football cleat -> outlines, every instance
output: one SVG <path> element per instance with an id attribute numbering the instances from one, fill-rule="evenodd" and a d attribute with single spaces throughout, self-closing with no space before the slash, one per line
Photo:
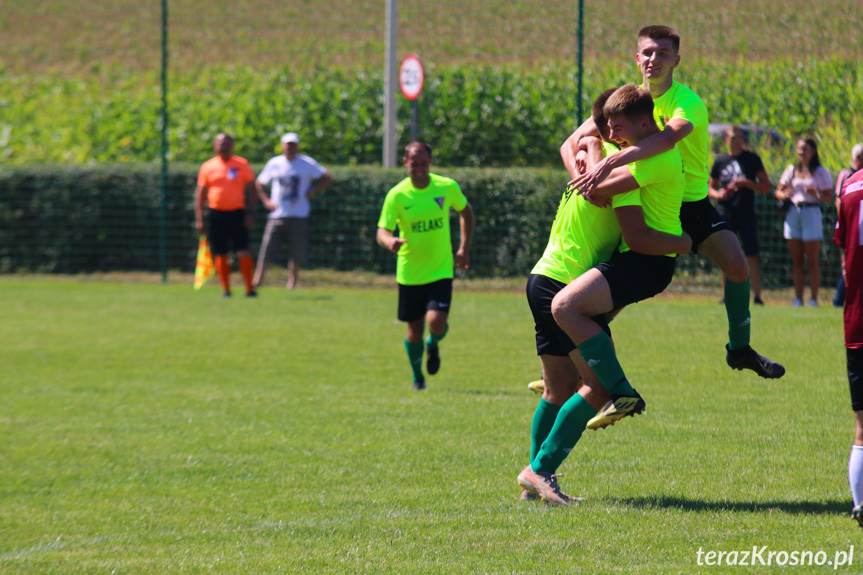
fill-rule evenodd
<path id="1" fill-rule="evenodd" d="M 634 396 L 628 395 L 611 395 L 610 399 L 604 408 L 595 416 L 587 422 L 586 429 L 597 430 L 611 425 L 623 418 L 629 416 L 642 413 L 646 407 L 646 403 L 636 391 Z"/>
<path id="2" fill-rule="evenodd" d="M 441 360 L 438 345 L 429 345 L 427 348 L 427 371 L 429 375 L 434 375 L 440 370 Z"/>
<path id="3" fill-rule="evenodd" d="M 520 496 L 520 501 L 537 501 L 541 498 L 536 493 L 532 493 L 525 489 L 522 489 Z"/>
<path id="4" fill-rule="evenodd" d="M 522 488 L 529 493 L 538 495 L 541 499 L 551 505 L 556 506 L 568 507 L 568 501 L 569 497 L 561 491 L 556 479 L 559 475 L 543 472 L 534 472 L 529 463 L 518 476 L 517 481 Z"/>
<path id="5" fill-rule="evenodd" d="M 538 395 L 544 394 L 545 387 L 544 380 L 538 380 L 531 382 L 527 386 L 529 390 Z"/>
<path id="6" fill-rule="evenodd" d="M 863 503 L 853 508 L 850 514 L 850 518 L 855 519 L 860 527 L 863 528 Z"/>
<path id="7" fill-rule="evenodd" d="M 782 377 L 785 373 L 785 368 L 780 364 L 760 355 L 749 346 L 736 350 L 730 350 L 726 344 L 726 361 L 729 366 L 736 370 L 750 369 L 763 378 L 777 379 Z"/>
<path id="8" fill-rule="evenodd" d="M 425 380 L 422 378 L 414 382 L 413 387 L 413 389 L 418 391 L 426 389 L 426 387 Z"/>

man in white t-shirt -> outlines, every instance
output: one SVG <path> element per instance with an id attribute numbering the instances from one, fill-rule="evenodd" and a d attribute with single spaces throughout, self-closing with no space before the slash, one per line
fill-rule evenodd
<path id="1" fill-rule="evenodd" d="M 300 268 L 306 264 L 308 251 L 308 219 L 310 212 L 310 200 L 332 182 L 327 171 L 312 158 L 298 153 L 300 140 L 295 132 L 284 134 L 281 139 L 283 154 L 271 158 L 255 182 L 258 195 L 262 203 L 270 212 L 261 244 L 253 284 L 258 287 L 263 281 L 267 264 L 280 258 L 282 244 L 287 239 L 291 246 L 291 257 L 288 264 L 289 274 L 287 289 L 297 288 Z M 270 187 L 270 194 L 268 198 L 265 187 Z"/>

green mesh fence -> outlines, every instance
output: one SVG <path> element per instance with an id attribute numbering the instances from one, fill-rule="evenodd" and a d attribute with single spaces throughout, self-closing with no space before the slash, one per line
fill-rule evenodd
<path id="1" fill-rule="evenodd" d="M 37 272 L 71 274 L 120 271 L 160 271 L 158 215 L 161 203 L 158 168 L 147 166 L 124 166 L 93 169 L 84 167 L 7 169 L 0 171 L 0 273 Z M 476 213 L 476 228 L 470 277 L 525 277 L 543 251 L 565 179 L 559 171 L 547 169 L 492 170 L 455 168 L 439 170 L 459 180 Z M 314 201 L 310 229 L 310 268 L 394 273 L 395 257 L 375 243 L 376 224 L 385 192 L 403 177 L 402 171 L 367 168 L 333 168 L 334 183 Z M 190 273 L 194 268 L 196 241 L 192 203 L 197 167 L 185 164 L 170 173 L 167 207 L 167 267 L 172 270 Z M 791 260 L 782 235 L 782 218 L 770 196 L 757 195 L 757 206 L 763 280 L 766 289 L 791 285 Z M 692 290 L 719 286 L 719 271 L 706 259 L 690 254 L 679 261 L 677 286 Z M 834 216 L 832 206 L 824 204 L 824 234 L 821 255 L 823 285 L 835 285 L 839 272 L 839 254 L 830 241 Z M 260 213 L 252 234 L 253 253 L 257 251 L 266 217 Z M 457 216 L 453 214 L 452 229 L 458 230 Z"/>
<path id="2" fill-rule="evenodd" d="M 3 273 L 26 271 L 77 273 L 95 269 L 153 270 L 163 260 L 169 269 L 188 269 L 194 247 L 190 207 L 194 171 L 211 153 L 214 134 L 227 130 L 237 138 L 237 152 L 259 167 L 278 150 L 279 133 L 299 131 L 304 151 L 335 173 L 382 162 L 385 0 L 346 0 L 309 3 L 254 0 L 202 4 L 188 0 L 168 0 L 167 28 L 163 29 L 159 3 L 42 0 L 4 4 L 0 51 L 0 159 L 5 167 L 0 198 Z M 609 87 L 639 79 L 633 60 L 636 31 L 645 24 L 664 23 L 677 27 L 683 38 L 677 78 L 693 87 L 707 103 L 712 121 L 740 123 L 777 131 L 779 141 L 754 143 L 774 181 L 793 157 L 792 142 L 803 134 L 817 138 L 823 163 L 834 175 L 847 164 L 851 146 L 863 137 L 863 63 L 863 15 L 858 0 L 787 1 L 755 0 L 720 4 L 704 1 L 585 1 L 583 54 L 578 53 L 579 2 L 444 0 L 431 2 L 398 1 L 398 59 L 411 52 L 422 57 L 427 80 L 418 104 L 420 137 L 434 144 L 437 171 L 448 174 L 459 168 L 543 167 L 556 170 L 541 202 L 523 203 L 520 190 L 490 184 L 467 190 L 483 223 L 474 274 L 524 275 L 543 241 L 564 178 L 557 151 L 595 95 Z M 345 190 L 336 184 L 314 205 L 312 266 L 390 271 L 393 261 L 373 244 L 367 226 L 373 227 L 386 182 L 374 178 Z M 765 286 L 788 286 L 790 262 L 771 198 L 758 196 Z M 165 199 L 169 216 L 160 232 L 162 199 L 157 165 L 162 152 L 161 55 L 163 32 L 167 36 L 170 182 Z M 67 199 L 81 208 L 60 210 L 58 181 L 73 167 L 105 165 L 121 167 L 91 169 Z M 680 266 L 691 285 L 715 283 L 716 269 L 689 255 Z M 516 247 L 509 214 L 497 215 L 500 204 L 528 211 L 537 229 L 520 228 Z M 823 282 L 834 283 L 838 256 L 827 240 L 822 245 Z M 400 148 L 409 138 L 410 108 L 399 95 L 397 131 Z M 8 166 L 44 165 L 32 181 L 20 180 Z M 580 103 L 576 89 L 579 56 L 583 64 L 583 94 Z M 167 253 L 151 253 L 164 232 Z M 832 207 L 825 206 L 825 233 L 828 238 Z M 122 176 L 134 177 L 134 185 L 115 187 Z"/>

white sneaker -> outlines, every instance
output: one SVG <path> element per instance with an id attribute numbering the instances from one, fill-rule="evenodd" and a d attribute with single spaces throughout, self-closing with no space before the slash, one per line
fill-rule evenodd
<path id="1" fill-rule="evenodd" d="M 792 306 L 792 307 L 796 307 L 795 308 L 804 306 L 803 305 L 803 303 L 801 299 L 797 298 L 793 301 Z"/>
<path id="2" fill-rule="evenodd" d="M 819 307 L 819 306 L 818 302 L 814 299 L 810 299 L 808 305 L 811 308 L 815 308 Z"/>

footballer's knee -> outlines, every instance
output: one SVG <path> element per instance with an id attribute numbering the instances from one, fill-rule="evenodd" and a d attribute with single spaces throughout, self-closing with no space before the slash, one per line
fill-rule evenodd
<path id="1" fill-rule="evenodd" d="M 699 252 L 713 260 L 731 282 L 740 283 L 747 281 L 749 276 L 749 270 L 748 263 L 735 234 L 726 229 L 712 235 L 699 246 Z"/>
<path id="2" fill-rule="evenodd" d="M 749 268 L 745 257 L 730 257 L 725 261 L 723 266 L 720 266 L 729 280 L 735 283 L 742 283 L 747 281 L 749 277 Z"/>
<path id="3" fill-rule="evenodd" d="M 424 320 L 416 320 L 407 323 L 406 339 L 411 343 L 417 343 L 423 340 L 424 328 Z"/>
<path id="4" fill-rule="evenodd" d="M 556 322 L 560 325 L 569 317 L 578 312 L 577 308 L 572 298 L 568 298 L 561 295 L 562 292 L 556 295 L 553 300 L 551 306 L 551 313 Z"/>

